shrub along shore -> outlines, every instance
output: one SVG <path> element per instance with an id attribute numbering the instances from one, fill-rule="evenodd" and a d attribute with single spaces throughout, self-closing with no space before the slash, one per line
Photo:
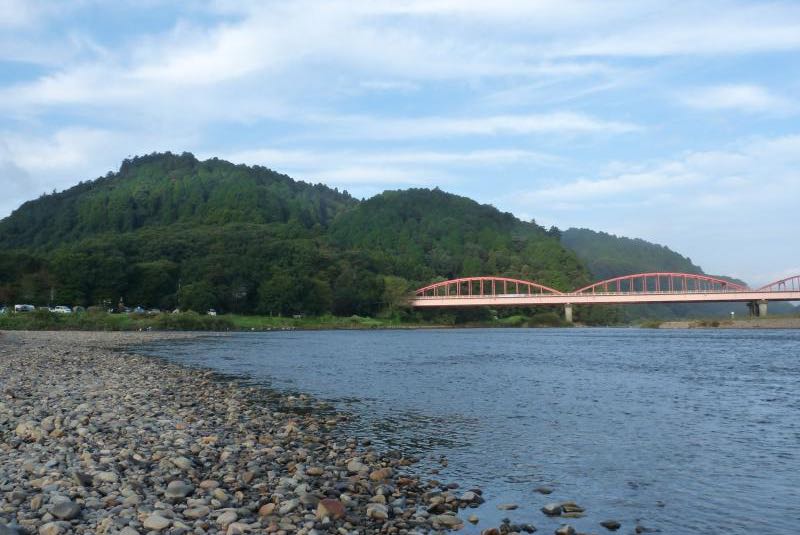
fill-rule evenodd
<path id="1" fill-rule="evenodd" d="M 480 490 L 454 490 L 458 485 L 429 480 L 423 481 L 413 471 L 414 459 L 405 458 L 401 452 L 382 452 L 339 429 L 351 417 L 307 396 L 289 396 L 265 389 L 243 386 L 211 372 L 186 368 L 128 352 L 122 346 L 181 334 L 145 333 L 94 333 L 0 332 L 0 534 L 66 534 L 221 533 L 233 535 L 249 532 L 317 534 L 393 533 L 399 535 L 462 527 L 459 509 L 476 507 L 482 500 Z"/>
<path id="2" fill-rule="evenodd" d="M 246 331 L 340 329 L 395 329 L 465 327 L 555 327 L 568 326 L 556 313 L 546 312 L 530 315 L 514 315 L 508 317 L 476 320 L 468 318 L 460 319 L 457 315 L 446 313 L 426 319 L 375 318 L 358 316 L 340 317 L 331 315 L 300 317 L 228 315 L 209 316 L 192 312 L 149 314 L 112 314 L 104 312 L 85 312 L 69 314 L 52 313 L 46 310 L 38 310 L 31 313 L 12 313 L 0 314 L 0 330 L 101 331 Z"/>

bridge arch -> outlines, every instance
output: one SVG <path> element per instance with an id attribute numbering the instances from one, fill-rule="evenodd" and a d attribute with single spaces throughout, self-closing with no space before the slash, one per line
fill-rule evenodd
<path id="1" fill-rule="evenodd" d="M 795 291 L 800 291 L 800 275 L 796 275 L 772 282 L 758 289 L 761 291 L 772 291 L 776 292 Z"/>
<path id="2" fill-rule="evenodd" d="M 748 291 L 747 287 L 736 283 L 710 276 L 697 274 L 669 272 L 650 272 L 627 275 L 608 279 L 590 284 L 573 292 L 577 295 L 594 294 L 620 294 L 677 293 L 707 293 Z"/>
<path id="3" fill-rule="evenodd" d="M 482 276 L 466 277 L 442 281 L 415 290 L 415 297 L 456 297 L 460 296 L 469 297 L 508 295 L 540 295 L 544 294 L 557 295 L 564 295 L 560 291 L 532 281 L 502 277 Z"/>

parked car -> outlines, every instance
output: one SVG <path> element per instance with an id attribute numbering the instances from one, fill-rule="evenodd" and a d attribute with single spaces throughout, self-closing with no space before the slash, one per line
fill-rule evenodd
<path id="1" fill-rule="evenodd" d="M 52 308 L 50 311 L 55 313 L 64 314 L 70 314 L 74 311 L 68 306 L 60 305 Z"/>
<path id="2" fill-rule="evenodd" d="M 132 312 L 135 314 L 145 314 L 146 312 L 146 311 L 143 307 L 139 306 L 136 306 L 133 310 Z"/>
<path id="3" fill-rule="evenodd" d="M 216 310 L 212 308 L 207 311 L 207 315 L 212 316 L 217 316 L 217 314 Z"/>
<path id="4" fill-rule="evenodd" d="M 34 312 L 36 309 L 36 307 L 32 305 L 26 304 L 16 304 L 14 307 L 14 311 L 18 313 L 30 312 Z"/>

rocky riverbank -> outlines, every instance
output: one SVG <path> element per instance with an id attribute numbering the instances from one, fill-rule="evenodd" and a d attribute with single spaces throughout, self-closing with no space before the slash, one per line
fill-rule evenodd
<path id="1" fill-rule="evenodd" d="M 459 528 L 464 523 L 458 510 L 476 507 L 482 500 L 480 490 L 456 490 L 457 485 L 419 479 L 412 469 L 413 461 L 400 453 L 372 451 L 368 443 L 346 437 L 337 428 L 350 417 L 310 398 L 285 396 L 266 390 L 241 385 L 207 371 L 192 370 L 125 351 L 124 346 L 181 334 L 144 333 L 0 332 L 0 535 L 22 533 L 57 534 L 223 533 L 229 535 L 244 533 L 373 533 L 402 534 Z M 503 525 L 496 533 L 532 530 L 532 526 Z"/>

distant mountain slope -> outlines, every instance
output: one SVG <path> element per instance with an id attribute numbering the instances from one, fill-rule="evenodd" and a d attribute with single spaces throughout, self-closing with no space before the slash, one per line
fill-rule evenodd
<path id="1" fill-rule="evenodd" d="M 307 184 L 262 167 L 250 167 L 213 159 L 201 162 L 188 152 L 180 155 L 165 153 L 138 157 L 124 161 L 118 172 L 26 203 L 0 222 L 0 248 L 50 247 L 104 233 L 124 233 L 151 226 L 162 226 L 178 223 L 194 225 L 218 225 L 236 222 L 252 224 L 285 223 L 292 221 L 306 228 L 319 224 L 325 226 L 341 211 L 357 203 L 350 196 L 322 185 Z"/>
<path id="2" fill-rule="evenodd" d="M 704 271 L 689 259 L 663 246 L 640 239 L 634 239 L 586 229 L 571 228 L 562 232 L 561 241 L 562 245 L 575 252 L 597 279 L 604 279 L 628 274 L 660 271 L 693 273 L 700 274 Z"/>

